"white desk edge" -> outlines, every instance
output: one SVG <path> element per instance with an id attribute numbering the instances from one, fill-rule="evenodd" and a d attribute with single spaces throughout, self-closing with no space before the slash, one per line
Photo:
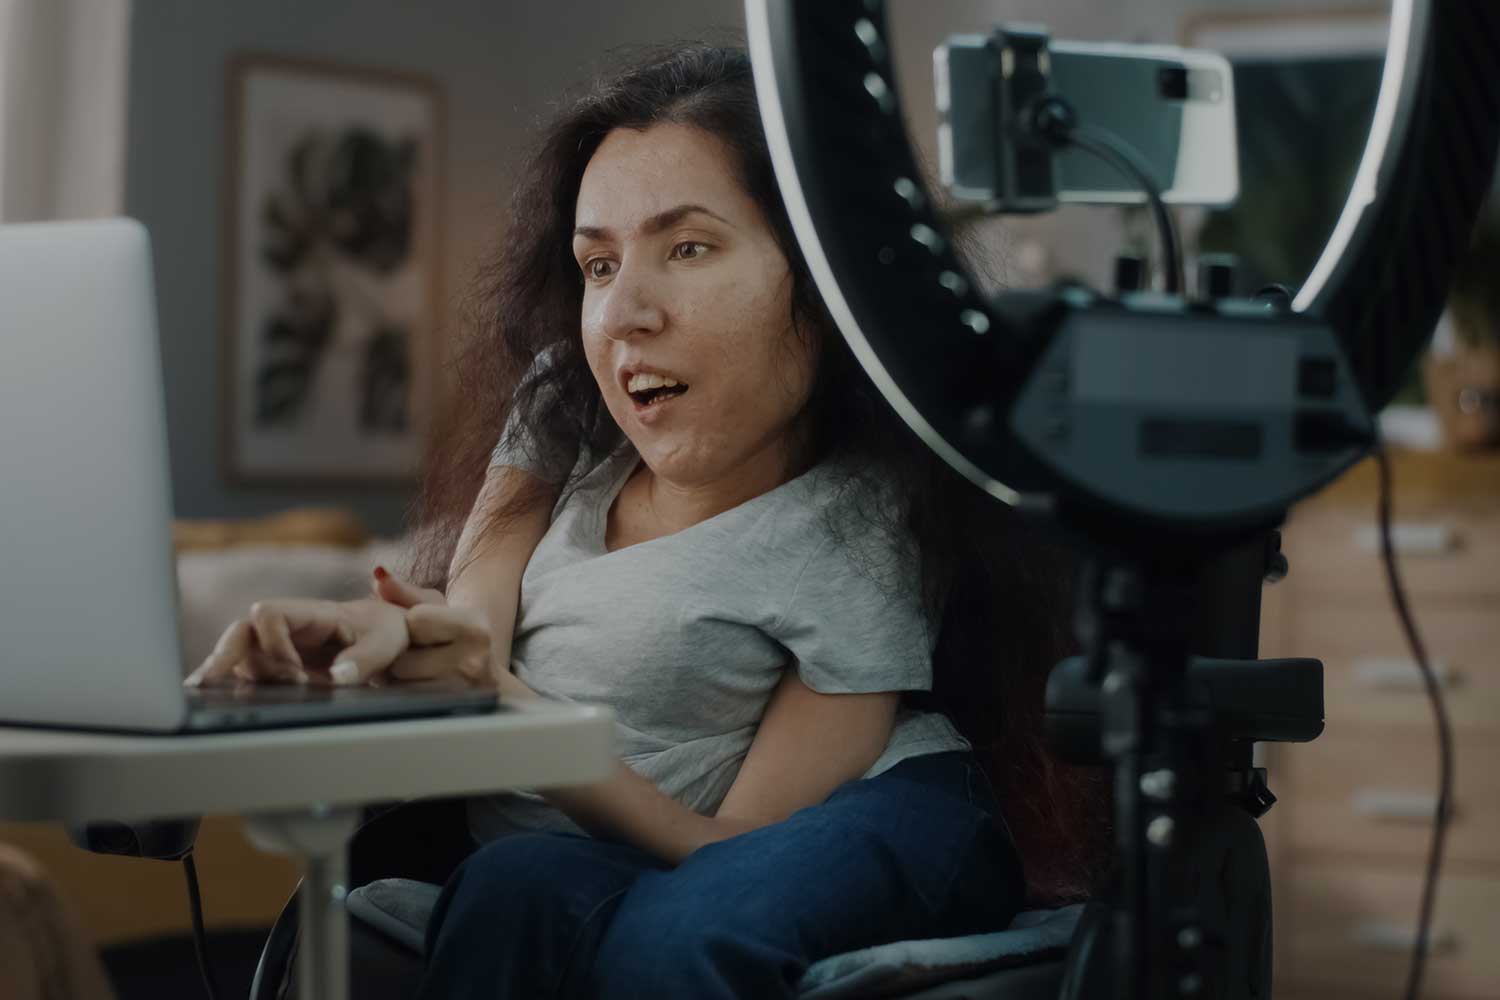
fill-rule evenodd
<path id="1" fill-rule="evenodd" d="M 509 788 L 588 783 L 607 777 L 614 754 L 613 714 L 607 708 L 547 701 L 504 703 L 496 713 L 431 719 L 302 727 L 206 735 L 126 735 L 0 726 L 0 821 L 72 823 L 100 819 L 132 820 L 227 813 L 252 814 L 413 798 L 485 793 Z"/>

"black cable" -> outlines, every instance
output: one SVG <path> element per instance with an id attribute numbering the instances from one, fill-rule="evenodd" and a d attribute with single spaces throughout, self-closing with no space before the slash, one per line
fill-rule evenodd
<path id="1" fill-rule="evenodd" d="M 1057 145 L 1072 145 L 1105 161 L 1133 180 L 1145 194 L 1151 207 L 1165 262 L 1164 284 L 1167 294 L 1181 294 L 1184 284 L 1182 255 L 1174 221 L 1163 199 L 1161 188 L 1151 176 L 1151 167 L 1131 145 L 1112 132 L 1091 124 L 1078 122 L 1072 107 L 1064 100 L 1054 95 L 1041 99 L 1029 117 L 1030 127 Z"/>
<path id="2" fill-rule="evenodd" d="M 1148 169 L 1140 161 L 1139 155 L 1125 142 L 1107 131 L 1096 126 L 1078 124 L 1071 130 L 1068 141 L 1072 145 L 1110 163 L 1127 175 L 1132 177 L 1147 195 L 1157 227 L 1165 264 L 1165 290 L 1170 294 L 1180 294 L 1183 286 L 1183 264 L 1174 222 L 1164 203 L 1160 189 L 1149 175 Z"/>
<path id="3" fill-rule="evenodd" d="M 1445 706 L 1423 642 L 1416 628 L 1396 566 L 1390 528 L 1392 493 L 1390 460 L 1377 430 L 1375 454 L 1380 472 L 1379 519 L 1382 552 L 1392 597 L 1407 639 L 1419 667 L 1435 719 L 1439 744 L 1439 791 L 1433 830 L 1421 899 L 1418 929 L 1405 994 L 1408 1000 L 1415 1000 L 1419 993 L 1426 955 L 1444 840 L 1449 817 L 1454 768 L 1451 730 Z"/>
<path id="4" fill-rule="evenodd" d="M 217 1000 L 218 991 L 207 957 L 206 938 L 199 887 L 193 853 L 190 851 L 182 856 L 187 883 L 192 921 L 195 950 L 200 971 L 209 1000 Z"/>

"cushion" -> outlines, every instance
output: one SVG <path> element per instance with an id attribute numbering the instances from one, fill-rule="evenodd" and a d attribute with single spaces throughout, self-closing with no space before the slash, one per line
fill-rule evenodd
<path id="1" fill-rule="evenodd" d="M 1061 957 L 1067 949 L 1084 907 L 1081 903 L 1050 910 L 1025 911 L 1017 915 L 1005 931 L 952 938 L 904 941 L 871 947 L 825 958 L 809 966 L 799 984 L 799 998 L 806 1000 L 903 995 L 922 988 L 954 980 L 974 977 L 994 970 L 1024 966 Z"/>
<path id="2" fill-rule="evenodd" d="M 441 891 L 440 886 L 403 878 L 389 878 L 375 881 L 356 889 L 346 897 L 346 907 L 352 916 L 363 921 L 419 954 L 425 954 L 425 929 Z"/>
<path id="3" fill-rule="evenodd" d="M 1082 903 L 1054 909 L 1021 912 L 1005 931 L 962 937 L 898 942 L 853 951 L 820 960 L 807 968 L 799 985 L 799 997 L 810 1000 L 897 995 L 930 986 L 999 969 L 1019 967 L 1058 958 L 1066 951 L 1083 909 Z M 426 925 L 441 890 L 437 885 L 396 878 L 379 880 L 354 890 L 347 898 L 348 912 L 419 954 L 424 953 Z"/>

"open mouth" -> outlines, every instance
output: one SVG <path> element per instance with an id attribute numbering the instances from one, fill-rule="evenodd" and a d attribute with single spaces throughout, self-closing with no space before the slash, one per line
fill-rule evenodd
<path id="1" fill-rule="evenodd" d="M 632 391 L 627 389 L 627 393 L 638 408 L 649 408 L 660 405 L 687 392 L 690 386 L 672 379 L 667 379 L 672 385 L 652 385 Z M 638 380 L 662 382 L 661 378 L 647 378 Z"/>
<path id="2" fill-rule="evenodd" d="M 683 394 L 689 389 L 686 385 L 679 385 L 671 387 L 660 387 L 629 393 L 630 397 L 638 406 L 647 407 L 654 406 Z"/>

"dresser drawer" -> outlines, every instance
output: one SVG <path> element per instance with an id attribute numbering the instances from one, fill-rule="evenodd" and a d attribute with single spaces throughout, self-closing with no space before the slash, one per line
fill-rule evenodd
<path id="1" fill-rule="evenodd" d="M 1344 996 L 1365 991 L 1378 996 L 1397 996 L 1407 976 L 1419 907 L 1421 876 L 1415 870 L 1410 874 L 1354 867 L 1296 864 L 1278 881 L 1275 901 L 1279 978 L 1275 993 L 1317 994 L 1320 985 L 1328 996 Z M 1493 1000 L 1500 989 L 1500 879 L 1444 875 L 1438 893 L 1422 996 Z"/>
<path id="2" fill-rule="evenodd" d="M 1279 747 L 1270 770 L 1270 787 L 1280 796 L 1278 832 L 1294 859 L 1312 852 L 1328 857 L 1360 856 L 1397 860 L 1414 866 L 1426 860 L 1437 793 L 1437 749 L 1434 737 L 1420 732 L 1393 734 L 1388 732 L 1331 728 L 1312 743 Z M 1445 857 L 1465 862 L 1500 863 L 1500 738 L 1463 734 L 1456 741 L 1456 781 L 1452 816 L 1445 843 Z"/>
<path id="3" fill-rule="evenodd" d="M 1431 710 L 1417 665 L 1393 607 L 1387 602 L 1365 604 L 1307 598 L 1299 599 L 1280 608 L 1285 620 L 1279 637 L 1287 648 L 1278 655 L 1313 657 L 1324 661 L 1325 713 L 1331 729 L 1343 723 L 1430 727 Z M 1500 733 L 1500 601 L 1477 603 L 1428 599 L 1415 603 L 1413 612 L 1454 726 L 1461 728 L 1481 728 Z"/>
<path id="4" fill-rule="evenodd" d="M 1409 594 L 1454 597 L 1500 594 L 1500 512 L 1470 509 L 1412 517 L 1393 518 L 1393 542 L 1403 583 Z M 1343 508 L 1294 511 L 1284 531 L 1283 548 L 1290 563 L 1290 580 L 1302 596 L 1381 597 L 1389 607 L 1387 580 L 1380 552 L 1374 504 L 1366 511 Z"/>

